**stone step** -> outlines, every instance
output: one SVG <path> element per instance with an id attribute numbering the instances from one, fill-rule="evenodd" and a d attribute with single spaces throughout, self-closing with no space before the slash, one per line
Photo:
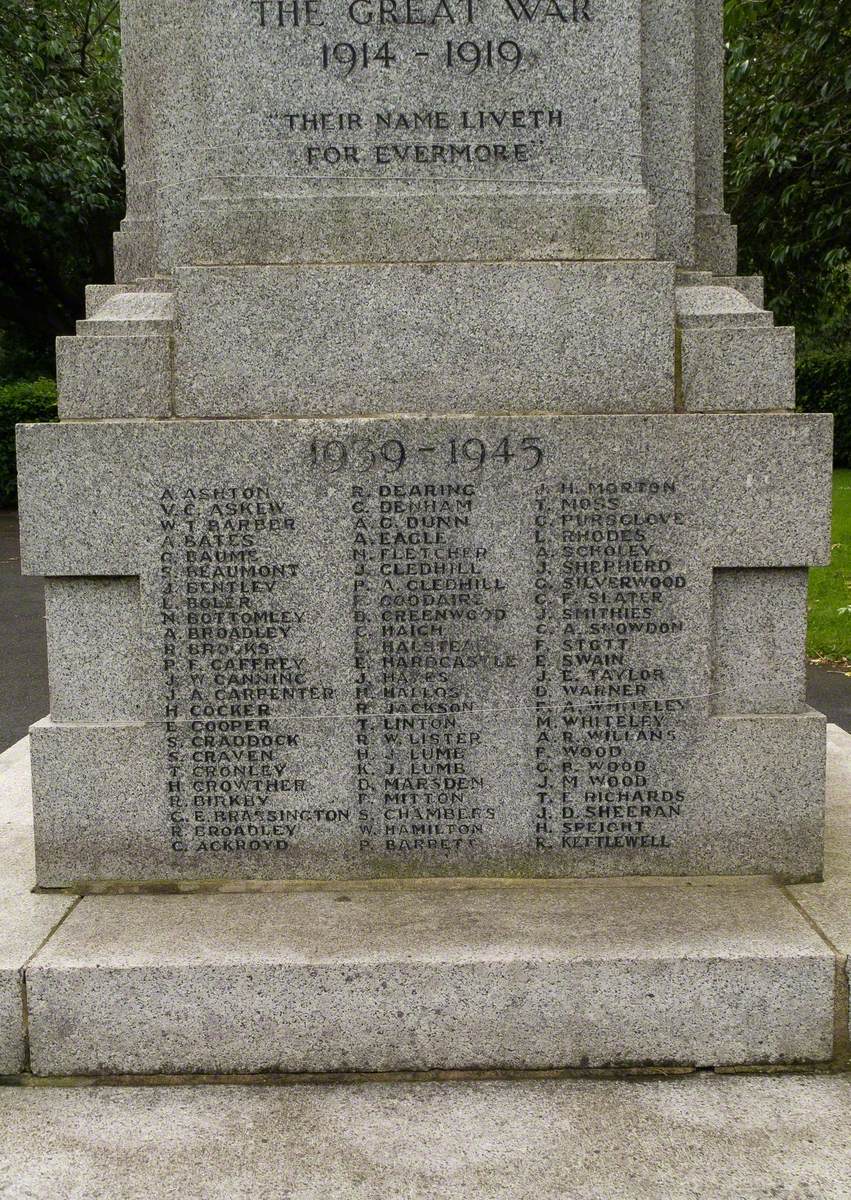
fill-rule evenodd
<path id="1" fill-rule="evenodd" d="M 74 903 L 74 897 L 56 894 L 33 895 L 32 891 L 35 875 L 29 757 L 29 739 L 23 739 L 0 755 L 0 1076 L 19 1074 L 26 1062 L 26 1027 L 24 1005 L 24 971 L 29 961 Z"/>
<path id="2" fill-rule="evenodd" d="M 835 955 L 780 889 L 765 881 L 688 883 L 452 884 L 343 885 L 284 893 L 84 897 L 25 972 L 32 1070 L 36 1075 L 381 1071 L 490 1068 L 531 1069 L 675 1064 L 705 1066 L 810 1062 L 830 1059 L 833 1051 Z"/>
<path id="3" fill-rule="evenodd" d="M 682 1078 L 353 1083 L 303 1086 L 37 1087 L 0 1089 L 0 1182 L 5 1200 L 199 1200 L 489 1200 L 823 1200 L 847 1200 L 851 1193 L 851 1076 L 817 1074 L 751 1075 L 699 1073 Z"/>
<path id="4" fill-rule="evenodd" d="M 847 1054 L 847 979 L 841 963 L 851 947 L 851 736 L 829 727 L 827 882 L 784 890 L 766 881 L 641 881 L 492 884 L 309 885 L 286 893 L 91 897 L 29 893 L 34 881 L 28 750 L 26 740 L 0 756 L 0 1074 L 16 1075 L 30 1067 L 42 1074 L 428 1069 L 432 1067 L 617 1066 L 634 1064 L 739 1065 L 825 1060 L 831 1056 L 831 1025 L 835 1022 L 835 1058 Z"/>

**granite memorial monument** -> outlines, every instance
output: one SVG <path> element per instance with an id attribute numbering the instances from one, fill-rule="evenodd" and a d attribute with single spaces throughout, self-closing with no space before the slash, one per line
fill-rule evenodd
<path id="1" fill-rule="evenodd" d="M 805 706 L 803 659 L 807 566 L 828 555 L 829 418 L 794 413 L 793 335 L 761 307 L 760 280 L 736 276 L 735 233 L 723 211 L 720 4 L 700 0 L 124 0 L 128 215 L 116 237 L 116 283 L 89 288 L 87 318 L 58 347 L 61 422 L 19 431 L 24 569 L 46 577 L 52 715 L 32 730 L 38 881 L 44 887 L 229 880 L 767 874 L 794 881 L 820 876 L 822 847 L 824 720 Z"/>
<path id="2" fill-rule="evenodd" d="M 835 954 L 781 886 L 822 874 L 825 722 L 804 703 L 807 566 L 829 556 L 830 418 L 794 412 L 794 337 L 763 308 L 760 280 L 736 275 L 735 236 L 722 202 L 721 0 L 122 0 L 129 211 L 115 242 L 115 283 L 92 285 L 76 336 L 58 340 L 60 422 L 19 429 L 23 568 L 45 577 L 51 712 L 31 733 L 37 883 L 40 920 L 0 977 L 0 1068 L 42 1076 L 820 1063 L 839 1051 L 847 991 Z"/>

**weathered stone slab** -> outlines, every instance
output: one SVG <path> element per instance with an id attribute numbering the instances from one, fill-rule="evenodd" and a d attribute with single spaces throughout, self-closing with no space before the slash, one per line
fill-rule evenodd
<path id="1" fill-rule="evenodd" d="M 732 570 L 715 572 L 713 614 L 713 711 L 719 714 L 770 713 L 799 713 L 804 710 L 806 690 L 805 660 L 801 650 L 806 634 L 808 574 L 806 570 Z"/>
<path id="2" fill-rule="evenodd" d="M 815 1073 L 757 1075 L 704 1072 L 684 1078 L 371 1082 L 279 1087 L 208 1086 L 64 1088 L 60 1086 L 0 1090 L 0 1160 L 14 1200 L 85 1200 L 110 1195 L 126 1200 L 177 1200 L 197 1192 L 201 1180 L 235 1200 L 250 1196 L 347 1197 L 358 1200 L 433 1200 L 448 1188 L 466 1200 L 491 1200 L 533 1192 L 536 1200 L 660 1200 L 696 1200 L 755 1200 L 764 1196 L 846 1200 L 851 1190 L 851 1165 L 847 1151 L 851 1125 L 851 1076 Z"/>
<path id="3" fill-rule="evenodd" d="M 624 1200 L 693 1200 L 698 1196 L 729 1200 L 766 1196 L 817 1196 L 817 1200 L 846 1200 L 851 1190 L 851 1165 L 847 1148 L 851 1126 L 851 1076 L 820 1074 L 717 1074 L 709 1072 L 676 1079 L 608 1079 L 370 1082 L 284 1087 L 37 1087 L 0 1091 L 0 1153 L 7 1177 L 20 1195 L 80 1200 L 117 1193 L 124 1200 L 178 1200 L 197 1191 L 201 1179 L 237 1200 L 249 1195 L 340 1196 L 371 1200 L 402 1194 L 406 1200 L 435 1200 L 450 1185 L 464 1200 L 487 1200 L 534 1191 L 535 1200 L 597 1200 L 612 1195 Z"/>
<path id="4" fill-rule="evenodd" d="M 298 33 L 294 18 L 271 3 L 252 12 L 211 4 L 205 28 L 197 30 L 193 47 L 206 82 L 226 85 L 211 92 L 209 105 L 200 114 L 212 136 L 203 149 L 225 177 L 254 173 L 329 185 L 335 174 L 340 184 L 392 182 L 418 186 L 496 183 L 502 186 L 535 183 L 597 189 L 641 189 L 641 14 L 639 0 L 552 5 L 550 20 L 504 4 L 447 3 L 442 12 L 388 13 L 367 0 L 339 8 L 315 0 Z M 350 49 L 352 40 L 379 35 L 390 54 L 366 65 Z M 550 98 L 562 94 L 567 77 L 574 105 L 595 109 L 593 120 L 573 121 Z M 308 95 L 319 96 L 333 117 L 318 121 L 303 110 Z M 286 74 L 281 73 L 281 54 L 287 55 Z M 490 48 L 478 43 L 483 35 L 492 40 Z M 340 143 L 352 144 L 346 155 Z"/>
<path id="5" fill-rule="evenodd" d="M 138 578 L 69 577 L 47 579 L 45 587 L 47 644 L 50 666 L 50 693 L 51 713 L 55 721 L 130 721 L 154 714 L 150 665 L 146 658 L 141 616 Z"/>
<path id="6" fill-rule="evenodd" d="M 122 13 L 129 213 L 115 242 L 118 277 L 126 280 L 169 271 L 188 262 L 220 263 L 661 258 L 730 275 L 735 272 L 735 235 L 722 211 L 722 80 L 721 5 L 701 0 L 560 1 L 543 7 L 469 0 L 413 9 L 365 2 L 333 8 L 319 0 L 293 5 L 173 5 L 166 0 L 126 0 Z"/>
<path id="7" fill-rule="evenodd" d="M 281 490 L 309 484 L 310 500 L 339 512 L 345 487 L 402 482 L 465 486 L 480 481 L 511 510 L 519 493 L 534 499 L 530 483 L 593 478 L 603 487 L 620 479 L 653 479 L 663 469 L 677 481 L 677 495 L 689 496 L 689 525 L 708 566 L 802 566 L 829 558 L 829 527 L 831 418 L 813 413 L 574 416 L 531 415 L 516 418 L 378 419 L 366 421 L 122 422 L 17 427 L 23 572 L 44 575 L 140 575 L 151 529 L 139 520 L 139 502 L 154 497 L 158 484 L 215 485 L 226 476 L 250 486 L 277 486 Z M 483 471 L 478 470 L 479 439 L 485 449 Z M 398 442 L 406 458 L 397 475 Z M 735 514 L 736 520 L 725 525 L 721 513 Z M 540 465 L 533 442 L 543 448 Z M 519 452 L 524 437 L 531 448 Z"/>
<path id="8" fill-rule="evenodd" d="M 108 878 L 341 877 L 426 874 L 574 875 L 768 872 L 796 880 L 821 874 L 822 722 L 816 714 L 790 715 L 789 653 L 757 652 L 761 718 L 744 718 L 756 704 L 728 682 L 730 642 L 763 618 L 764 589 L 737 591 L 726 607 L 714 597 L 718 568 L 796 566 L 827 553 L 827 529 L 815 527 L 810 514 L 826 510 L 828 421 L 796 415 L 697 418 L 667 417 L 157 423 L 22 429 L 25 562 L 31 571 L 139 577 L 138 612 L 132 583 L 105 585 L 104 640 L 121 647 L 138 627 L 139 686 L 116 688 L 140 699 L 122 714 L 85 655 L 58 656 L 60 686 L 75 701 L 34 732 L 39 880 L 50 885 Z M 785 633 L 802 628 L 805 592 L 784 588 Z M 74 586 L 60 584 L 66 627 L 73 622 Z M 113 634 L 115 587 L 121 589 L 120 636 Z M 59 523 L 68 531 L 60 546 L 51 535 Z"/>
<path id="9" fill-rule="evenodd" d="M 54 928 L 75 903 L 74 897 L 33 895 L 31 890 L 35 882 L 35 873 L 33 852 L 29 757 L 27 738 L 0 755 L 0 1075 L 13 1075 L 23 1070 L 26 1060 L 24 994 L 23 972 L 26 965 Z"/>
<path id="10" fill-rule="evenodd" d="M 438 782 L 431 776 L 407 776 L 411 730 L 403 729 L 379 776 L 358 774 L 357 736 L 366 737 L 368 753 L 416 718 L 356 719 L 345 713 L 333 722 L 276 719 L 243 736 L 235 722 L 205 721 L 203 735 L 186 724 L 60 725 L 45 722 L 32 726 L 36 845 L 42 886 L 79 885 L 124 880 L 482 875 L 769 874 L 794 879 L 819 877 L 822 863 L 824 719 L 812 711 L 800 717 L 726 718 L 701 723 L 656 715 L 657 729 L 670 740 L 667 748 L 646 753 L 648 787 L 620 785 L 621 762 L 603 759 L 610 776 L 579 765 L 575 787 L 570 776 L 557 796 L 550 780 L 561 782 L 561 754 L 595 752 L 595 725 L 558 738 L 546 791 L 539 791 L 532 752 L 536 720 L 504 712 L 459 734 L 473 741 L 472 769 L 484 760 L 489 774 Z M 258 743 L 275 753 L 271 762 L 244 766 L 238 757 Z M 455 730 L 445 718 L 433 717 L 431 735 L 445 741 Z M 601 724 L 624 737 L 624 713 Z M 647 711 L 627 712 L 626 726 L 647 721 Z M 785 739 L 787 755 L 777 756 L 778 739 Z"/>
<path id="11" fill-rule="evenodd" d="M 823 1060 L 832 1054 L 834 961 L 830 951 L 774 887 L 677 886 L 595 887 L 398 888 L 275 895 L 218 895 L 171 897 L 93 897 L 84 899 L 27 971 L 32 1067 L 37 1075 L 114 1072 L 391 1070 L 477 1067 L 538 1068 L 621 1065 L 656 1062 L 705 1065 Z"/>
<path id="12" fill-rule="evenodd" d="M 236 416 L 368 413 L 673 411 L 673 266 L 669 263 L 542 263 L 196 268 L 178 273 L 176 340 L 176 413 L 182 416 Z"/>
<path id="13" fill-rule="evenodd" d="M 537 193 L 524 188 L 505 194 L 464 190 L 458 195 L 430 188 L 425 197 L 411 188 L 389 194 L 331 193 L 319 210 L 313 190 L 277 199 L 247 199 L 237 205 L 226 186 L 212 180 L 209 194 L 198 200 L 189 220 L 175 198 L 166 191 L 161 198 L 164 234 L 163 259 L 173 270 L 187 262 L 202 265 L 261 263 L 363 263 L 489 261 L 652 260 L 656 235 L 644 191 L 619 194 L 610 190 L 578 199 L 547 190 Z"/>

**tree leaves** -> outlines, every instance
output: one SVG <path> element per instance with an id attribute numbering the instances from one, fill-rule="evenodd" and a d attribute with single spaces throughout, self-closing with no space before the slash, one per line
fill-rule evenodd
<path id="1" fill-rule="evenodd" d="M 0 31 L 0 255 L 4 261 L 0 281 L 0 328 L 5 346 L 18 342 L 49 364 L 55 334 L 72 330 L 74 319 L 81 314 L 83 283 L 110 275 L 111 231 L 117 226 L 123 211 L 123 147 L 117 3 L 111 0 L 6 0 Z"/>
<path id="2" fill-rule="evenodd" d="M 725 0 L 725 30 L 727 41 L 727 196 L 739 233 L 741 270 L 765 274 L 768 299 L 780 321 L 796 323 L 805 337 L 816 341 L 825 336 L 851 333 L 851 31 L 850 0 L 824 0 L 791 4 L 786 0 Z"/>

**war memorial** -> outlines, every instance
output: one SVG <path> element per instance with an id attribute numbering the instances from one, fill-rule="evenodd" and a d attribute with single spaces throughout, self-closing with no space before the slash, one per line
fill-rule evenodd
<path id="1" fill-rule="evenodd" d="M 763 307 L 760 279 L 737 275 L 735 231 L 723 209 L 721 11 L 715 0 L 127 0 L 121 4 L 129 209 L 115 240 L 115 284 L 91 286 L 76 335 L 58 340 L 60 422 L 18 429 L 23 570 L 45 577 L 51 713 L 31 730 L 36 880 L 32 938 L 0 994 L 0 1072 L 63 1076 L 539 1069 L 828 1063 L 847 1034 L 847 989 L 834 952 L 793 898 L 824 874 L 825 720 L 804 702 L 807 567 L 830 559 L 831 418 L 794 411 L 794 335 Z"/>

